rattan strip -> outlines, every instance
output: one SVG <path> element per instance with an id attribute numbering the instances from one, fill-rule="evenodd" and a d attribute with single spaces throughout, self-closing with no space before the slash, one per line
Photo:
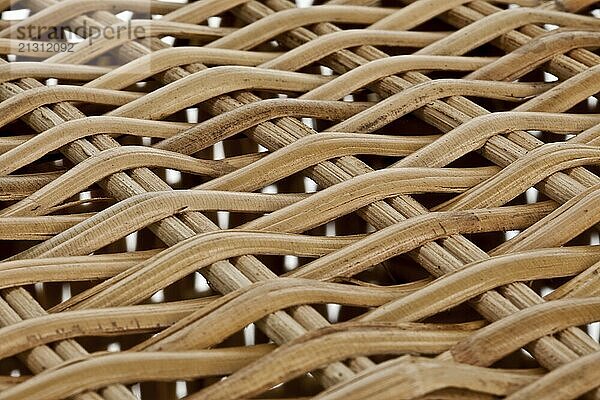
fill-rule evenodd
<path id="1" fill-rule="evenodd" d="M 204 0 L 184 5 L 140 1 L 28 0 L 32 15 L 3 29 L 0 36 L 10 38 L 27 24 L 120 28 L 124 24 L 111 13 L 126 10 L 162 14 L 161 19 L 133 21 L 146 33 L 136 39 L 85 41 L 40 63 L 2 63 L 0 70 L 1 149 L 0 239 L 21 247 L 0 264 L 0 334 L 9 339 L 0 348 L 0 373 L 16 354 L 25 366 L 23 379 L 4 379 L 0 399 L 43 398 L 135 398 L 123 384 L 229 375 L 225 381 L 206 380 L 190 398 L 239 398 L 259 395 L 281 383 L 311 373 L 326 389 L 317 398 L 394 398 L 441 397 L 574 398 L 598 387 L 593 368 L 600 345 L 576 326 L 599 320 L 596 246 L 573 247 L 570 242 L 597 233 L 600 153 L 596 111 L 582 113 L 575 108 L 600 90 L 598 19 L 587 14 L 594 1 L 520 2 L 521 8 L 504 9 L 508 2 L 407 0 L 393 8 L 373 0 L 337 0 L 301 9 L 285 0 Z M 409 255 L 431 279 L 388 286 L 371 285 L 355 278 L 375 274 L 404 254 Z M 135 307 L 163 288 L 174 301 L 186 297 L 175 291 L 197 269 L 222 297 Z M 51 290 L 32 296 L 25 284 L 100 280 L 54 307 L 41 306 Z M 121 355 L 90 354 L 72 338 L 113 334 L 135 347 Z M 201 350 L 219 344 L 253 322 L 276 344 L 220 350 Z M 405 324 L 409 321 L 440 318 L 465 302 L 491 324 Z M 553 372 L 498 369 L 491 364 L 522 348 L 529 349 L 537 364 Z M 359 319 L 390 321 L 336 323 L 309 305 L 325 303 L 359 307 Z M 148 242 L 152 251 L 125 253 L 124 237 L 147 228 L 161 241 Z M 475 233 L 523 231 L 487 249 Z M 548 297 L 522 282 L 549 282 L 558 277 L 570 278 Z M 298 256 L 303 266 L 286 273 L 280 257 L 278 266 L 261 255 Z M 122 67 L 83 66 L 107 51 L 116 54 Z M 231 228 L 221 231 L 213 220 L 215 211 L 229 211 Z M 521 205 L 523 197 L 533 186 L 550 200 Z M 343 221 L 359 218 L 370 224 L 349 237 Z M 161 176 L 166 168 L 184 173 L 177 190 Z M 423 354 L 377 364 L 366 355 Z M 181 111 L 199 105 L 201 122 L 181 119 Z M 560 79 L 553 85 L 527 77 L 544 70 Z M 170 35 L 194 45 L 170 47 L 155 37 Z M 77 196 L 92 186 L 94 213 Z M 279 391 L 288 397 L 311 393 L 285 384 Z M 309 177 L 319 185 L 317 193 L 308 193 L 299 176 Z M 215 160 L 206 152 L 222 142 L 226 157 Z M 222 28 L 203 25 L 209 16 L 223 16 Z M 447 24 L 442 32 L 415 31 L 442 21 Z M 464 56 L 476 49 L 493 49 L 493 57 Z M 19 40 L 4 39 L 3 54 L 14 52 Z M 64 157 L 70 161 L 58 170 L 45 160 Z M 338 236 L 328 237 L 320 227 L 335 223 Z M 135 137 L 154 138 L 155 146 L 136 145 Z M 47 87 L 35 79 L 59 78 L 59 85 Z M 274 184 L 279 194 L 250 193 Z M 313 65 L 329 66 L 334 76 L 324 76 Z M 405 121 L 415 116 L 422 121 L 407 130 Z M 113 256 L 100 255 L 112 246 L 123 250 Z M 232 147 L 243 134 L 251 145 Z M 281 92 L 300 99 L 268 99 Z M 300 121 L 301 117 L 318 120 L 311 128 Z M 356 24 L 343 31 L 333 24 Z M 560 25 L 548 34 L 544 24 Z M 381 50 L 402 52 L 392 58 Z M 143 374 L 132 366 L 146 363 Z M 143 332 L 159 333 L 146 341 Z"/>

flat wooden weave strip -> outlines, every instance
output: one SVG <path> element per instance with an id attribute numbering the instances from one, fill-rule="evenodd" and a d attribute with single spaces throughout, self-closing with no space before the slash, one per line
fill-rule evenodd
<path id="1" fill-rule="evenodd" d="M 154 399 L 600 399 L 600 167 L 600 2 L 587 0 L 204 0 L 188 1 L 146 0 L 0 0 L 0 289 L 0 400 L 73 398 L 87 400 Z"/>

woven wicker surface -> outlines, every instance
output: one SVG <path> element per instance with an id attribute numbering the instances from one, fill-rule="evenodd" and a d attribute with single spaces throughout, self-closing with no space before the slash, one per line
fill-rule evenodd
<path id="1" fill-rule="evenodd" d="M 287 0 L 201 0 L 187 4 L 140 0 L 1 0 L 0 51 L 0 363 L 0 400 L 77 398 L 82 400 L 283 398 L 354 399 L 600 399 L 600 346 L 597 339 L 600 316 L 600 124 L 596 95 L 600 90 L 600 2 L 585 0 L 393 0 L 339 0 L 291 3 Z M 53 39 L 49 33 L 58 26 L 79 36 Z M 109 36 L 120 28 L 129 29 L 121 39 Z"/>

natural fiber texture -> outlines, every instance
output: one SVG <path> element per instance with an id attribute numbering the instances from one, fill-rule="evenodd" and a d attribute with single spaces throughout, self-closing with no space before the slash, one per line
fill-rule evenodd
<path id="1" fill-rule="evenodd" d="M 587 0 L 339 0 L 291 3 L 287 0 L 198 0 L 190 3 L 143 0 L 0 0 L 0 10 L 29 9 L 23 18 L 0 20 L 0 324 L 0 400 L 74 398 L 79 400 L 280 398 L 355 399 L 600 399 L 600 245 L 600 117 L 597 97 L 600 87 L 600 2 Z M 55 26 L 82 36 L 68 51 L 55 52 L 44 35 Z M 93 29 L 136 27 L 136 37 L 93 36 Z"/>

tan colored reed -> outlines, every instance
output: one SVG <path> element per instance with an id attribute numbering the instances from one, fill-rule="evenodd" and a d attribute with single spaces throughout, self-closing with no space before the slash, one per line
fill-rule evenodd
<path id="1" fill-rule="evenodd" d="M 299 8 L 288 0 L 200 0 L 184 4 L 150 0 L 0 0 L 0 10 L 29 8 L 28 18 L 0 23 L 0 278 L 0 400 L 74 398 L 79 400 L 174 399 L 186 394 L 191 399 L 285 398 L 348 399 L 600 399 L 600 348 L 596 322 L 600 320 L 600 177 L 600 116 L 597 95 L 600 91 L 600 2 L 585 0 L 330 0 Z M 102 29 L 128 26 L 116 13 L 132 10 L 137 37 L 88 37 L 65 52 L 34 50 L 46 42 L 25 28 L 32 26 Z M 159 38 L 172 35 L 175 44 Z"/>

